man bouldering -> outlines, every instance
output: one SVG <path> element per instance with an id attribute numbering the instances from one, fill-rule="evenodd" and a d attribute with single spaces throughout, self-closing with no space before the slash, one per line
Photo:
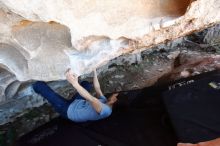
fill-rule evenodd
<path id="1" fill-rule="evenodd" d="M 78 76 L 72 73 L 72 72 L 69 68 L 66 73 L 65 73 L 67 81 L 77 90 L 77 92 L 73 97 L 71 100 L 67 100 L 58 94 L 53 91 L 45 82 L 39 81 L 33 84 L 33 87 L 34 91 L 42 96 L 47 99 L 50 104 L 54 107 L 55 111 L 59 113 L 63 118 L 69 119 L 75 122 L 82 122 L 99 120 L 105 118 L 109 117 L 111 114 L 113 105 L 117 100 L 118 93 L 113 94 L 107 99 L 103 94 L 101 90 L 99 82 L 97 76 L 96 70 L 94 70 L 94 75 L 93 82 L 94 88 L 96 92 L 96 97 L 93 96 L 89 93 L 92 87 L 92 86 L 89 82 L 85 81 L 84 81 L 79 84 L 78 80 Z"/>

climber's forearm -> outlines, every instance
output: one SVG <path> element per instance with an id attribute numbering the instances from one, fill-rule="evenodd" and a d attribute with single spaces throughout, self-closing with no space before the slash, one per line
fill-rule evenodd
<path id="1" fill-rule="evenodd" d="M 95 92 L 96 90 L 97 97 L 103 96 L 103 94 L 100 87 L 100 83 L 99 83 L 96 71 L 94 71 L 94 74 L 93 81 Z"/>
<path id="2" fill-rule="evenodd" d="M 99 100 L 94 97 L 86 90 L 79 84 L 78 83 L 74 83 L 72 84 L 73 86 L 81 96 L 85 98 L 86 100 L 90 102 L 93 107 L 96 111 L 96 112 L 100 113 L 102 108 L 101 103 Z"/>

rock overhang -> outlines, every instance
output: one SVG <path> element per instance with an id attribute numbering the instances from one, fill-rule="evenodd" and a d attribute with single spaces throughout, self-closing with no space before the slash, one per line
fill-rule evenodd
<path id="1" fill-rule="evenodd" d="M 70 67 L 79 75 L 90 73 L 93 69 L 101 66 L 105 64 L 110 60 L 123 54 L 140 51 L 152 46 L 177 38 L 198 30 L 203 29 L 211 25 L 219 22 L 220 18 L 218 9 L 220 5 L 219 0 L 199 0 L 195 1 L 187 0 L 168 0 L 164 1 L 154 0 L 147 1 L 145 0 L 131 1 L 127 0 L 115 1 L 106 1 L 92 0 L 86 1 L 64 0 L 50 1 L 52 0 L 36 1 L 31 1 L 25 0 L 19 1 L 5 0 L 1 2 L 1 14 L 0 25 L 4 27 L 0 31 L 0 41 L 1 45 L 0 50 L 4 52 L 6 46 L 11 46 L 11 51 L 6 56 L 11 61 L 6 61 L 6 59 L 0 60 L 0 64 L 7 67 L 19 80 L 24 81 L 32 79 L 49 81 L 54 80 L 65 79 L 64 74 L 65 70 Z M 19 61 L 13 57 L 15 51 L 20 54 Z"/>

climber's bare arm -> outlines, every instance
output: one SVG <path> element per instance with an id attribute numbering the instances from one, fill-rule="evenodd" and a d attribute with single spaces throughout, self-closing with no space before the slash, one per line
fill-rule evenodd
<path id="1" fill-rule="evenodd" d="M 98 99 L 99 97 L 104 95 L 102 94 L 104 93 L 102 93 L 98 79 L 96 69 L 92 72 L 94 72 L 93 82 L 95 91 L 96 91 L 96 95 Z"/>
<path id="2" fill-rule="evenodd" d="M 72 73 L 70 69 L 68 69 L 66 73 L 66 77 L 68 82 L 72 84 L 75 89 L 76 89 L 79 94 L 92 104 L 93 108 L 97 111 L 96 112 L 100 113 L 102 109 L 102 105 L 100 101 L 96 98 L 94 97 L 86 90 L 78 83 L 78 77 Z"/>

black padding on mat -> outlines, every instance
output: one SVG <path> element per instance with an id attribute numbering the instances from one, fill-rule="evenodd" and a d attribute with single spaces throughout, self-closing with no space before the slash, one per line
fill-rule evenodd
<path id="1" fill-rule="evenodd" d="M 211 82 L 220 83 L 220 72 L 214 72 L 195 80 L 192 78 L 183 80 L 181 86 L 174 86 L 178 84 L 177 82 L 172 86 L 171 90 L 164 92 L 163 97 L 165 105 L 178 138 L 182 142 L 188 142 L 193 143 L 210 140 L 215 138 L 220 137 L 220 89 L 215 89 L 208 84 Z"/>

